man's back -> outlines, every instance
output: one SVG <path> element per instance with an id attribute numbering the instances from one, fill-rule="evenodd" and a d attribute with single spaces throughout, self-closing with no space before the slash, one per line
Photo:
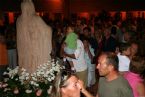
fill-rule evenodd
<path id="1" fill-rule="evenodd" d="M 130 86 L 127 81 L 128 80 L 125 80 L 122 76 L 118 76 L 118 78 L 111 81 L 107 81 L 105 77 L 101 77 L 99 81 L 99 86 L 98 93 L 99 97 L 133 97 L 133 94 Z"/>

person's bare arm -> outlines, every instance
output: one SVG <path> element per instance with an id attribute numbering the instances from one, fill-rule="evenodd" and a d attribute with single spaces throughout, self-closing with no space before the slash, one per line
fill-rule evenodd
<path id="1" fill-rule="evenodd" d="M 73 59 L 76 59 L 75 54 L 69 54 L 65 53 L 64 49 L 66 46 L 66 44 L 64 43 L 62 43 L 60 51 L 60 56 L 63 57 L 69 57 Z"/>
<path id="2" fill-rule="evenodd" d="M 89 93 L 86 89 L 82 89 L 81 92 L 87 97 L 95 97 Z"/>
<path id="3" fill-rule="evenodd" d="M 139 97 L 145 97 L 145 87 L 143 83 L 139 83 L 137 86 L 137 90 L 139 94 Z"/>
<path id="4" fill-rule="evenodd" d="M 93 59 L 93 56 L 91 52 L 89 47 L 89 43 L 88 42 L 85 49 L 88 54 L 88 55 L 92 62 Z"/>
<path id="5" fill-rule="evenodd" d="M 86 97 L 95 97 L 89 93 L 84 86 L 84 85 L 83 81 L 79 80 L 78 83 L 78 84 L 80 88 L 81 94 L 82 92 L 85 96 Z"/>
<path id="6" fill-rule="evenodd" d="M 75 54 L 68 54 L 64 52 L 65 44 L 64 42 L 61 46 L 60 52 L 60 56 L 63 57 L 69 57 L 75 59 L 76 59 Z"/>
<path id="7" fill-rule="evenodd" d="M 65 52 L 65 56 L 75 59 L 76 59 L 75 55 L 73 54 L 66 54 Z"/>
<path id="8" fill-rule="evenodd" d="M 60 55 L 62 57 L 64 57 L 64 51 L 65 43 L 63 43 L 61 44 Z"/>

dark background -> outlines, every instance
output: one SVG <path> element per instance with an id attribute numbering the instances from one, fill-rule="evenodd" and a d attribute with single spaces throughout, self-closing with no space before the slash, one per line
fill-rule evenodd
<path id="1" fill-rule="evenodd" d="M 140 11 L 145 10 L 145 0 L 33 0 L 37 11 L 51 11 L 53 9 L 57 9 L 57 10 L 58 11 L 62 11 L 66 8 L 67 8 L 71 11 L 73 12 L 74 11 L 82 12 L 83 11 L 96 11 L 104 9 L 104 10 L 115 11 L 130 11 L 135 10 Z M 5 11 L 20 11 L 20 4 L 22 0 L 0 0 L 0 10 Z M 59 6 L 60 3 L 57 4 L 54 2 L 61 2 L 61 6 L 60 4 Z M 55 3 L 57 6 L 57 8 L 56 7 L 56 6 L 54 7 Z"/>

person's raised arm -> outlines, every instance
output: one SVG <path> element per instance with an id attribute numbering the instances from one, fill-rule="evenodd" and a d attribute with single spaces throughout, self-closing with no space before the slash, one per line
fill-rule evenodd
<path id="1" fill-rule="evenodd" d="M 69 54 L 65 53 L 65 56 L 69 57 L 73 59 L 76 59 L 75 54 Z"/>
<path id="2" fill-rule="evenodd" d="M 96 97 L 99 97 L 97 93 Z"/>
<path id="3" fill-rule="evenodd" d="M 81 56 L 83 44 L 81 41 L 78 41 L 77 44 L 77 48 L 74 53 L 75 54 L 66 54 L 65 52 L 65 56 L 75 59 L 79 58 L 80 54 Z"/>
<path id="4" fill-rule="evenodd" d="M 75 59 L 76 59 L 75 54 L 68 54 L 64 52 L 64 49 L 66 45 L 65 43 L 62 43 L 60 51 L 60 56 L 63 57 L 69 57 Z"/>
<path id="5" fill-rule="evenodd" d="M 92 48 L 90 48 L 90 44 L 87 42 L 85 47 L 85 51 L 89 54 L 88 55 L 92 62 L 94 55 L 92 51 L 91 53 Z"/>
<path id="6" fill-rule="evenodd" d="M 64 57 L 64 51 L 65 43 L 63 43 L 61 44 L 60 55 L 62 57 Z"/>
<path id="7" fill-rule="evenodd" d="M 78 83 L 79 88 L 80 87 L 81 94 L 82 92 L 85 96 L 86 97 L 95 97 L 89 93 L 85 88 L 83 84 L 83 81 L 79 80 Z"/>

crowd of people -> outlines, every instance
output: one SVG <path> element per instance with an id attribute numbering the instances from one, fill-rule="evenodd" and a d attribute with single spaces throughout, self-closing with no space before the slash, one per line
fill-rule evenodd
<path id="1" fill-rule="evenodd" d="M 87 97 L 94 97 L 92 96 L 101 97 L 145 97 L 144 73 L 145 73 L 145 30 L 144 26 L 145 24 L 145 19 L 141 18 L 137 18 L 129 17 L 125 20 L 123 20 L 119 17 L 110 17 L 108 13 L 103 13 L 98 16 L 91 18 L 88 20 L 84 18 L 80 18 L 68 20 L 63 20 L 49 21 L 48 24 L 52 27 L 53 31 L 52 42 L 52 50 L 51 54 L 52 58 L 59 58 L 69 66 L 56 77 L 56 81 L 54 81 L 54 85 L 53 90 L 52 97 L 80 97 L 82 92 L 82 94 Z M 8 53 L 11 48 L 13 51 L 16 55 L 16 46 L 15 42 L 16 32 L 13 32 L 13 36 L 10 36 L 12 31 L 6 30 L 1 30 L 0 37 L 0 46 L 3 44 L 6 44 Z M 4 56 L 0 58 L 0 65 L 10 65 L 10 67 L 14 68 L 16 63 L 12 65 L 10 62 L 17 62 L 15 54 L 14 61 L 10 61 L 10 57 L 8 57 L 8 62 L 1 64 L 1 58 L 4 58 Z M 97 84 L 97 88 L 96 92 L 92 92 L 92 86 Z M 0 57 L 2 54 L 0 52 Z"/>

